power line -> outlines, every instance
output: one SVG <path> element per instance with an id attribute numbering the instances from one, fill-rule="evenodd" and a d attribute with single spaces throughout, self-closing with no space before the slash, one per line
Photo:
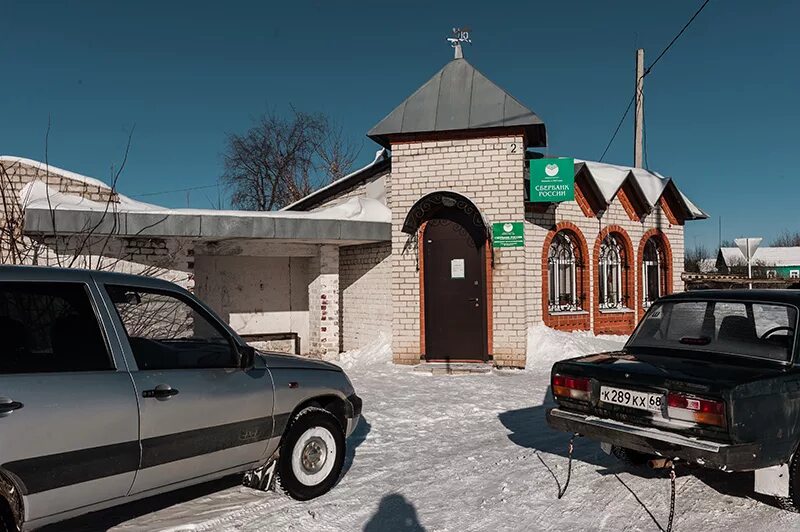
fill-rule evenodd
<path id="1" fill-rule="evenodd" d="M 602 162 L 605 156 L 616 137 L 635 99 L 635 94 L 630 100 L 616 128 L 612 136 L 598 161 Z"/>
<path id="2" fill-rule="evenodd" d="M 664 49 L 644 72 L 643 77 L 649 74 L 649 73 L 655 65 L 666 53 L 687 29 L 699 14 L 700 14 L 710 1 L 711 0 L 706 0 L 700 7 L 681 29 Z"/>
<path id="3" fill-rule="evenodd" d="M 649 74 L 658 62 L 676 42 L 696 18 L 704 9 L 711 0 L 706 0 L 699 8 L 650 65 L 646 68 L 641 77 L 642 80 Z M 636 88 L 634 94 L 628 104 L 612 136 L 602 154 L 600 160 L 602 162 L 609 149 L 616 137 L 636 97 Z M 637 80 L 636 86 L 640 85 Z"/>
<path id="4" fill-rule="evenodd" d="M 162 195 L 181 192 L 185 192 L 219 187 L 219 184 L 209 185 L 201 186 L 170 190 L 165 191 L 136 194 L 131 195 L 131 197 L 142 197 Z"/>

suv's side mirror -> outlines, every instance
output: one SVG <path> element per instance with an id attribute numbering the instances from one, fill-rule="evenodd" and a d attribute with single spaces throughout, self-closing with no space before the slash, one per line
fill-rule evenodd
<path id="1" fill-rule="evenodd" d="M 252 368 L 254 365 L 256 349 L 249 345 L 239 346 L 240 362 L 241 368 L 246 370 Z"/>

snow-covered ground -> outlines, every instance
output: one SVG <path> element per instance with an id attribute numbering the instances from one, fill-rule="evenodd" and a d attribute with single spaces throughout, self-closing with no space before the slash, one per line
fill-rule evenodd
<path id="1" fill-rule="evenodd" d="M 544 419 L 545 408 L 553 402 L 548 396 L 549 367 L 558 358 L 620 347 L 624 338 L 561 333 L 540 327 L 530 331 L 528 371 L 497 371 L 486 375 L 434 376 L 390 364 L 390 351 L 383 338 L 365 350 L 345 354 L 341 361 L 364 400 L 364 419 L 349 441 L 350 450 L 341 482 L 329 494 L 304 504 L 271 492 L 266 494 L 223 481 L 93 517 L 74 526 L 121 531 L 161 530 L 166 531 L 388 531 L 655 530 L 666 523 L 669 506 L 669 481 L 664 474 L 627 470 L 590 440 L 577 440 L 571 484 L 564 499 L 556 499 L 557 486 L 566 477 L 568 435 L 549 430 Z M 800 517 L 771 506 L 770 499 L 752 494 L 753 475 L 679 470 L 674 530 L 799 530 Z"/>

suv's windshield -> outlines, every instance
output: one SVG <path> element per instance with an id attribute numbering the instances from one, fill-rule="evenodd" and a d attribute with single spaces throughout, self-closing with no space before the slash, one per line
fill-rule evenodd
<path id="1" fill-rule="evenodd" d="M 795 308 L 779 304 L 729 301 L 690 301 L 682 300 L 656 303 L 645 316 L 640 326 L 628 343 L 628 347 L 651 347 L 723 353 L 756 357 L 772 360 L 787 361 L 791 359 L 797 324 L 797 312 Z"/>

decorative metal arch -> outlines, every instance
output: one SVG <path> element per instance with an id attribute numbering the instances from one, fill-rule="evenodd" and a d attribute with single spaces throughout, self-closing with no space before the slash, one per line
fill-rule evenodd
<path id="1" fill-rule="evenodd" d="M 437 191 L 426 195 L 421 198 L 411 207 L 404 220 L 402 231 L 410 235 L 415 235 L 423 223 L 439 216 L 444 211 L 448 209 L 456 209 L 462 212 L 469 221 L 489 239 L 489 225 L 478 208 L 471 200 L 456 192 L 450 191 Z"/>
<path id="2" fill-rule="evenodd" d="M 476 247 L 488 242 L 491 255 L 491 266 L 494 267 L 494 250 L 491 244 L 491 227 L 475 204 L 468 198 L 454 191 L 443 190 L 427 194 L 419 199 L 410 209 L 406 216 L 401 230 L 409 236 L 402 253 L 413 251 L 416 255 L 416 268 L 419 272 L 419 244 L 417 240 L 420 228 L 427 222 L 445 218 L 448 210 L 456 210 L 461 214 L 460 219 L 473 226 L 461 228 L 469 233 Z"/>

